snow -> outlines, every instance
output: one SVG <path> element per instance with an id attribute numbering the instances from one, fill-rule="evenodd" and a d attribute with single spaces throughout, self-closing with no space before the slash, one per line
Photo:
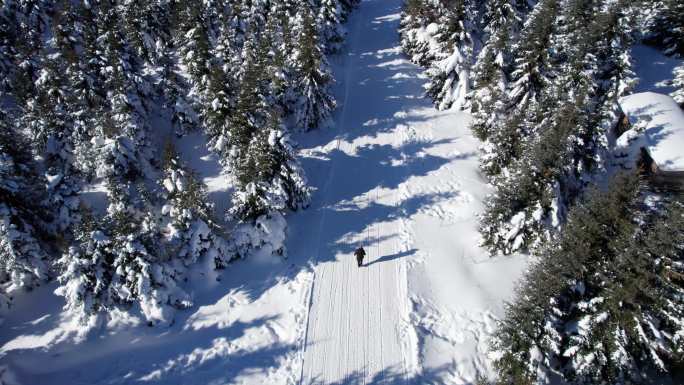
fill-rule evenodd
<path id="1" fill-rule="evenodd" d="M 207 187 L 207 192 L 211 201 L 215 204 L 216 217 L 222 219 L 229 207 L 232 183 L 230 183 L 229 176 L 224 173 L 217 156 L 211 152 L 207 147 L 207 137 L 203 133 L 197 132 L 192 132 L 176 140 L 175 146 L 183 162 L 185 162 L 189 168 L 197 173 Z"/>
<path id="2" fill-rule="evenodd" d="M 632 54 L 634 66 L 633 70 L 638 75 L 639 81 L 634 90 L 636 93 L 647 92 L 656 92 L 664 94 L 668 94 L 676 89 L 672 86 L 673 71 L 677 66 L 682 64 L 684 60 L 675 56 L 665 56 L 662 51 L 656 48 L 641 44 L 637 44 L 632 49 Z"/>
<path id="3" fill-rule="evenodd" d="M 617 141 L 617 149 L 632 155 L 630 159 L 635 159 L 640 148 L 646 148 L 661 170 L 666 171 L 684 170 L 684 157 L 681 152 L 684 145 L 684 112 L 670 96 L 651 92 L 643 92 L 621 98 L 619 103 L 624 113 L 628 116 L 633 128 L 624 133 Z"/>
<path id="4" fill-rule="evenodd" d="M 525 255 L 491 258 L 479 247 L 478 218 L 484 198 L 491 190 L 478 172 L 478 142 L 467 129 L 471 117 L 462 111 L 435 111 L 430 100 L 421 97 L 426 77 L 401 54 L 397 31 L 402 0 L 365 0 L 349 20 L 349 46 L 341 56 L 332 58 L 337 82 L 335 90 L 339 105 L 332 128 L 297 135 L 300 157 L 314 191 L 309 209 L 281 217 L 264 218 L 258 228 L 252 227 L 245 236 L 279 233 L 287 218 L 288 238 L 271 239 L 266 252 L 232 263 L 224 270 L 214 272 L 208 259 L 192 268 L 186 289 L 195 306 L 178 312 L 171 326 L 146 327 L 138 308 L 83 337 L 61 311 L 64 299 L 54 295 L 54 283 L 16 297 L 14 310 L 7 315 L 0 334 L 0 380 L 3 375 L 21 384 L 264 384 L 306 384 L 407 383 L 472 384 L 478 375 L 493 376 L 488 343 L 516 281 L 526 266 Z M 175 141 L 180 157 L 207 183 L 209 195 L 220 215 L 228 209 L 230 195 L 229 176 L 223 174 L 217 160 L 206 147 L 206 136 L 195 132 Z M 362 244 L 369 253 L 363 267 L 357 268 L 351 252 Z M 288 259 L 270 255 L 284 241 Z M 90 195 L 100 190 L 93 184 Z"/>
<path id="5" fill-rule="evenodd" d="M 102 178 L 98 178 L 92 183 L 83 187 L 79 194 L 82 201 L 92 209 L 99 213 L 105 213 L 109 203 L 108 201 L 106 181 Z"/>
<path id="6" fill-rule="evenodd" d="M 425 80 L 418 68 L 406 62 L 397 50 L 396 22 L 372 27 L 370 21 L 392 10 L 401 1 L 366 1 L 352 20 L 350 49 L 346 58 L 346 69 L 336 71 L 343 109 L 337 117 L 337 136 L 322 144 L 311 137 L 301 138 L 307 172 L 323 167 L 324 182 L 312 177 L 320 187 L 312 204 L 311 225 L 293 224 L 292 235 L 300 228 L 318 228 L 317 241 L 310 251 L 316 258 L 302 383 L 380 383 L 407 380 L 418 383 L 462 384 L 474 382 L 478 374 L 492 375 L 488 346 L 489 339 L 503 310 L 503 299 L 510 299 L 515 281 L 525 267 L 525 256 L 490 259 L 478 246 L 477 216 L 482 208 L 482 200 L 490 190 L 478 172 L 477 142 L 468 131 L 469 116 L 462 112 L 437 112 L 429 100 L 403 96 L 421 94 Z M 365 267 L 356 268 L 351 251 L 359 244 L 363 244 L 369 255 Z M 363 87 L 345 86 L 357 84 L 364 79 Z M 325 164 L 324 159 L 332 159 L 332 165 Z"/>

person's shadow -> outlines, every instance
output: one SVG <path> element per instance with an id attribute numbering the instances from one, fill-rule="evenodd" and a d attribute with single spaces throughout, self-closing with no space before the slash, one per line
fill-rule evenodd
<path id="1" fill-rule="evenodd" d="M 418 250 L 416 249 L 412 249 L 410 250 L 409 250 L 394 254 L 390 255 L 386 255 L 379 258 L 373 261 L 371 261 L 364 265 L 362 266 L 370 266 L 377 263 L 382 263 L 391 261 L 397 259 L 410 256 L 414 254 Z"/>

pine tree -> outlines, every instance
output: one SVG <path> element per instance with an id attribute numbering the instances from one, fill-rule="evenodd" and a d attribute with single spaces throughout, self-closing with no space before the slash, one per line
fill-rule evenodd
<path id="1" fill-rule="evenodd" d="M 427 93 L 436 103 L 438 108 L 442 110 L 455 106 L 459 108 L 464 106 L 466 102 L 465 98 L 470 88 L 469 71 L 473 61 L 473 54 L 472 21 L 468 18 L 475 13 L 474 4 L 467 0 L 450 0 L 441 5 L 438 22 L 439 28 L 435 35 L 439 53 L 435 55 L 436 61 L 429 67 L 428 71 L 431 81 L 427 89 Z"/>
<path id="2" fill-rule="evenodd" d="M 207 73 L 208 69 L 207 64 L 209 61 L 211 48 L 209 40 L 208 29 L 202 17 L 202 7 L 198 7 L 187 1 L 183 1 L 178 4 L 175 10 L 175 17 L 179 24 L 174 40 L 177 47 L 179 47 L 179 54 L 183 64 L 186 68 L 194 85 L 198 85 L 202 83 L 202 79 Z"/>
<path id="3" fill-rule="evenodd" d="M 404 6 L 400 29 L 402 47 L 412 61 L 424 67 L 428 67 L 435 60 L 438 53 L 431 50 L 430 38 L 433 38 L 437 31 L 432 29 L 427 30 L 427 27 L 437 22 L 440 14 L 440 8 L 436 6 L 434 2 L 423 0 L 407 0 Z M 430 36 L 426 39 L 426 33 Z"/>
<path id="4" fill-rule="evenodd" d="M 296 160 L 292 148 L 283 134 L 280 122 L 276 114 L 270 117 L 268 125 L 257 132 L 250 142 L 244 156 L 233 168 L 238 184 L 238 189 L 233 198 L 233 207 L 229 215 L 239 220 L 244 221 L 254 220 L 263 215 L 283 211 L 287 209 L 295 210 L 308 204 L 309 192 L 301 167 Z"/>
<path id="5" fill-rule="evenodd" d="M 607 192 L 593 191 L 584 202 L 571 210 L 566 228 L 558 239 L 538 253 L 539 260 L 527 274 L 496 334 L 494 349 L 502 353 L 496 364 L 502 383 L 541 383 L 554 372 L 569 384 L 613 383 L 620 384 L 645 382 L 659 371 L 667 371 L 672 363 L 682 359 L 681 342 L 681 294 L 684 290 L 680 279 L 683 238 L 682 206 L 678 203 L 668 204 L 655 210 L 644 205 L 637 177 L 633 175 L 615 178 Z"/>
<path id="6" fill-rule="evenodd" d="M 57 262 L 60 272 L 58 279 L 60 286 L 55 293 L 65 298 L 65 304 L 64 309 L 79 317 L 80 322 L 87 325 L 95 326 L 99 313 L 111 310 L 114 303 L 109 286 L 114 273 L 111 268 L 114 257 L 113 246 L 110 238 L 102 229 L 104 224 L 99 223 L 90 211 L 83 209 L 81 222 L 74 228 L 73 243 Z"/>
<path id="7" fill-rule="evenodd" d="M 484 31 L 488 36 L 485 44 L 481 51 L 473 68 L 473 92 L 469 95 L 473 117 L 472 130 L 480 140 L 485 141 L 489 137 L 490 133 L 496 131 L 495 125 L 502 120 L 510 104 L 508 100 L 506 91 L 510 74 L 510 64 L 512 60 L 511 44 L 516 38 L 522 28 L 524 16 L 530 11 L 528 3 L 508 0 L 493 0 L 485 3 L 484 25 Z"/>
<path id="8" fill-rule="evenodd" d="M 245 44 L 245 55 L 240 85 L 234 107 L 231 106 L 227 93 L 223 88 L 220 80 L 224 75 L 221 68 L 215 66 L 212 71 L 212 84 L 217 84 L 216 90 L 210 92 L 214 97 L 211 103 L 211 108 L 205 115 L 206 124 L 211 141 L 209 146 L 220 155 L 222 162 L 226 165 L 237 163 L 244 158 L 248 145 L 258 128 L 266 122 L 267 109 L 272 103 L 272 94 L 267 75 L 268 46 L 266 39 L 262 39 L 256 47 L 251 41 Z"/>
<path id="9" fill-rule="evenodd" d="M 535 7 L 526 21 L 514 50 L 514 69 L 512 73 L 512 81 L 510 95 L 511 103 L 518 106 L 527 107 L 530 103 L 534 104 L 537 100 L 539 94 L 549 81 L 550 60 L 549 51 L 554 25 L 555 16 L 559 7 L 558 0 L 541 0 Z"/>
<path id="10" fill-rule="evenodd" d="M 487 201 L 481 224 L 483 242 L 493 252 L 511 253 L 517 250 L 538 247 L 541 241 L 549 239 L 562 223 L 567 206 L 571 204 L 583 187 L 579 163 L 582 159 L 575 151 L 582 151 L 577 140 L 577 130 L 586 126 L 586 116 L 589 100 L 584 92 L 561 105 L 551 100 L 544 102 L 559 110 L 540 120 L 536 128 L 538 132 L 520 145 L 520 159 L 514 159 L 505 178 L 500 178 L 496 191 Z"/>
<path id="11" fill-rule="evenodd" d="M 178 285 L 184 274 L 185 266 L 181 260 L 172 258 L 166 246 L 160 226 L 160 219 L 151 209 L 151 202 L 131 201 L 130 186 L 113 185 L 108 188 L 111 193 L 107 216 L 101 221 L 95 221 L 87 211 L 82 214 L 84 219 L 75 232 L 74 243 L 58 262 L 62 272 L 58 279 L 61 285 L 55 292 L 66 299 L 65 309 L 78 318 L 82 323 L 91 327 L 95 326 L 115 308 L 127 310 L 134 305 L 139 306 L 142 317 L 151 324 L 172 322 L 173 308 L 185 308 L 191 305 L 189 297 Z"/>
<path id="12" fill-rule="evenodd" d="M 294 113 L 296 97 L 294 88 L 296 84 L 296 63 L 293 56 L 289 54 L 294 51 L 295 45 L 291 19 L 289 15 L 285 9 L 275 9 L 269 14 L 269 18 L 264 33 L 266 41 L 270 42 L 269 60 L 267 66 L 267 75 L 271 83 L 271 89 L 272 107 L 284 116 L 290 116 Z"/>
<path id="13" fill-rule="evenodd" d="M 35 83 L 35 94 L 27 101 L 23 109 L 22 124 L 29 133 L 32 140 L 31 146 L 35 155 L 44 159 L 45 181 L 47 188 L 47 205 L 52 207 L 55 217 L 53 223 L 59 232 L 63 232 L 69 226 L 78 219 L 78 208 L 79 204 L 78 193 L 81 178 L 71 164 L 73 153 L 73 132 L 75 124 L 72 117 L 75 110 L 72 106 L 73 96 L 69 92 L 68 81 L 69 69 L 63 67 L 61 55 L 54 54 L 47 57 Z"/>
<path id="14" fill-rule="evenodd" d="M 673 84 L 676 90 L 670 94 L 680 105 L 680 106 L 684 106 L 684 65 L 680 65 L 674 69 L 673 74 L 674 72 L 674 79 Z"/>
<path id="15" fill-rule="evenodd" d="M 237 116 L 236 107 L 234 107 L 229 94 L 230 90 L 225 87 L 225 80 L 227 76 L 221 66 L 215 65 L 211 67 L 208 79 L 208 85 L 203 98 L 207 102 L 204 107 L 199 110 L 201 112 L 207 134 L 210 139 L 209 147 L 220 156 L 222 160 L 227 159 L 232 149 L 229 142 L 231 135 L 230 128 Z"/>
<path id="16" fill-rule="evenodd" d="M 212 204 L 208 202 L 206 187 L 192 171 L 182 165 L 172 145 L 169 141 L 166 146 L 164 157 L 164 178 L 162 184 L 165 190 L 165 199 L 166 203 L 162 209 L 162 213 L 168 222 L 163 230 L 170 254 L 178 257 L 185 266 L 190 266 L 204 257 L 212 259 L 217 268 L 225 267 L 232 257 L 231 250 L 228 249 L 227 243 L 221 236 L 222 230 L 214 219 L 214 209 Z"/>
<path id="17" fill-rule="evenodd" d="M 147 64 L 157 65 L 165 53 L 165 47 L 171 39 L 169 25 L 170 9 L 168 5 L 163 2 L 157 1 L 145 1 L 133 0 L 135 1 L 124 2 L 118 5 L 118 9 L 122 16 L 122 29 L 127 41 L 131 44 L 131 48 L 135 55 Z"/>
<path id="18" fill-rule="evenodd" d="M 294 106 L 295 126 L 304 130 L 310 130 L 320 126 L 329 120 L 336 103 L 332 96 L 329 88 L 333 81 L 327 61 L 318 43 L 318 33 L 315 21 L 308 8 L 304 8 L 298 16 L 299 41 L 296 59 L 297 65 L 297 83 L 295 87 L 296 93 L 299 97 Z"/>
<path id="19" fill-rule="evenodd" d="M 49 255 L 45 248 L 46 235 L 43 230 L 48 219 L 46 208 L 41 205 L 44 199 L 44 193 L 33 163 L 28 144 L 11 124 L 7 115 L 0 110 L 0 295 L 4 297 L 9 293 L 22 289 L 30 289 L 37 286 L 49 278 L 50 270 Z"/>
<path id="20" fill-rule="evenodd" d="M 131 213 L 127 211 L 118 211 L 111 214 L 113 247 L 114 257 L 110 270 L 116 272 L 110 286 L 117 304 L 127 306 L 138 303 L 143 316 L 150 324 L 172 322 L 172 308 L 186 308 L 192 305 L 189 295 L 178 286 L 182 279 L 184 268 L 171 258 L 164 246 L 158 220 L 153 213 L 144 210 L 138 213 Z"/>
<path id="21" fill-rule="evenodd" d="M 661 0 L 659 1 L 653 1 L 656 14 L 650 26 L 651 35 L 647 36 L 647 40 L 662 47 L 668 55 L 676 54 L 679 55 L 684 55 L 684 5 L 681 1 L 675 0 Z"/>
<path id="22" fill-rule="evenodd" d="M 337 52 L 341 49 L 346 33 L 342 25 L 343 15 L 343 8 L 341 2 L 336 0 L 319 0 L 320 4 L 318 7 L 317 21 L 318 25 L 318 31 L 321 31 L 320 37 L 325 47 L 325 53 L 331 53 Z"/>

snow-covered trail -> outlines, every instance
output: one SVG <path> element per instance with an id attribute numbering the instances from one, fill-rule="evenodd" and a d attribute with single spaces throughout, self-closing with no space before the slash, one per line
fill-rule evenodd
<path id="1" fill-rule="evenodd" d="M 407 61 L 397 40 L 402 0 L 365 0 L 350 21 L 348 48 L 336 69 L 337 94 L 341 104 L 333 130 L 301 138 L 305 167 L 318 191 L 309 212 L 292 218 L 291 255 L 309 255 L 312 259 L 313 275 L 306 332 L 302 342 L 301 384 L 471 384 L 480 375 L 492 373 L 487 354 L 489 338 L 517 279 L 524 267 L 524 257 L 490 259 L 478 245 L 478 216 L 489 188 L 478 172 L 478 142 L 468 131 L 469 114 L 454 111 L 438 112 L 424 96 L 425 77 L 421 69 Z M 358 269 L 352 251 L 362 244 L 369 254 L 364 267 Z"/>
<path id="2" fill-rule="evenodd" d="M 410 306 L 404 258 L 413 254 L 401 240 L 402 202 L 399 195 L 399 184 L 407 178 L 409 162 L 405 146 L 409 145 L 408 109 L 429 106 L 429 102 L 421 99 L 423 79 L 419 78 L 419 70 L 402 57 L 397 37 L 401 0 L 384 1 L 373 0 L 363 2 L 350 23 L 349 47 L 337 77 L 341 83 L 341 106 L 336 123 L 337 139 L 331 143 L 335 148 L 328 152 L 331 163 L 325 183 L 319 191 L 321 207 L 311 208 L 319 213 L 318 233 L 314 241 L 314 278 L 305 340 L 301 384 L 403 383 L 415 370 L 416 341 L 409 323 Z M 353 250 L 362 245 L 368 254 L 363 267 L 357 268 Z"/>

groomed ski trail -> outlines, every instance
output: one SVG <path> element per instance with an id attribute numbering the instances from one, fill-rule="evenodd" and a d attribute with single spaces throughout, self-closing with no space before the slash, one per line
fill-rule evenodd
<path id="1" fill-rule="evenodd" d="M 406 120 L 406 108 L 429 106 L 429 102 L 421 100 L 423 80 L 418 76 L 419 70 L 401 55 L 398 39 L 401 0 L 364 0 L 350 22 L 349 44 L 339 80 L 344 83 L 342 95 L 338 96 L 342 105 L 336 120 L 336 130 L 340 133 L 330 154 L 332 164 L 326 183 L 319 193 L 324 194 L 314 263 L 314 277 L 305 338 L 300 384 L 407 384 L 416 364 L 417 343 L 409 321 L 410 303 L 407 289 L 406 266 L 402 258 L 409 254 L 406 244 L 401 242 L 402 210 L 398 187 L 408 171 L 403 150 L 408 138 L 406 125 L 397 123 Z M 357 267 L 352 251 L 362 245 L 368 252 L 362 268 Z"/>

